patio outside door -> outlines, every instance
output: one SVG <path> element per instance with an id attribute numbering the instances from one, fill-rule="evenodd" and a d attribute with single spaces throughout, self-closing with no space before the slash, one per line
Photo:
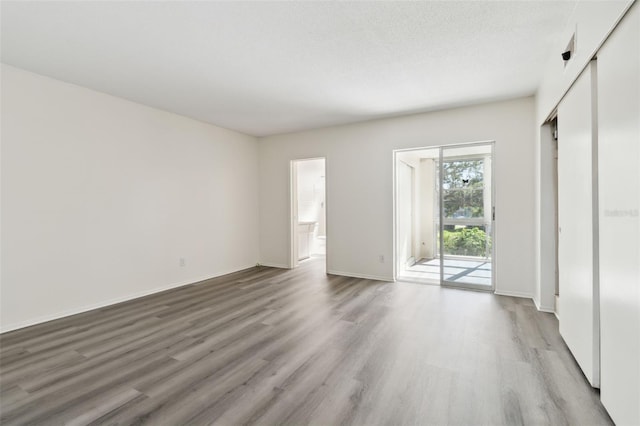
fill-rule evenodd
<path id="1" fill-rule="evenodd" d="M 438 246 L 440 257 L 440 272 L 442 285 L 488 290 L 493 290 L 492 266 L 493 240 L 493 222 L 492 157 L 493 143 L 484 143 L 442 147 L 440 153 L 439 168 L 439 192 L 440 208 Z"/>

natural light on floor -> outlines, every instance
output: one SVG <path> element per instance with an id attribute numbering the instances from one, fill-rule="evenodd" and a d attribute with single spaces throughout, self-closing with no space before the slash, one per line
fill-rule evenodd
<path id="1" fill-rule="evenodd" d="M 490 260 L 463 260 L 445 259 L 444 268 L 444 280 L 455 283 L 463 283 L 481 285 L 491 287 L 491 264 Z M 424 259 L 417 262 L 412 266 L 403 271 L 399 279 L 421 281 L 433 283 L 440 283 L 440 259 Z"/>

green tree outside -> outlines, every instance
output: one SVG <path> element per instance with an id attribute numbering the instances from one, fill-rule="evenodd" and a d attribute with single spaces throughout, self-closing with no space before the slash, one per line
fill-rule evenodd
<path id="1" fill-rule="evenodd" d="M 443 178 L 443 195 L 444 217 L 448 219 L 461 219 L 484 218 L 484 161 L 481 157 L 477 159 L 458 159 L 446 161 L 442 164 Z M 445 254 L 478 257 L 487 257 L 491 250 L 491 239 L 481 227 L 475 226 L 460 226 L 448 225 L 443 234 Z"/>
<path id="2" fill-rule="evenodd" d="M 484 161 L 481 159 L 473 159 L 471 160 L 459 160 L 445 161 L 443 164 L 443 196 L 444 214 L 446 218 L 480 218 L 484 217 Z"/>
<path id="3" fill-rule="evenodd" d="M 492 240 L 483 230 L 478 227 L 466 227 L 461 229 L 449 230 L 444 230 L 443 234 L 445 254 L 465 256 L 484 257 L 489 257 L 488 255 L 491 251 Z"/>

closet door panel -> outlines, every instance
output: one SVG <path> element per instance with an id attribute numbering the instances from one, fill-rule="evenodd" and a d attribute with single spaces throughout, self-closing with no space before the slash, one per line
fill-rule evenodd
<path id="1" fill-rule="evenodd" d="M 595 64 L 591 63 L 584 71 L 559 105 L 558 112 L 558 213 L 559 235 L 558 257 L 559 267 L 559 314 L 560 332 L 591 385 L 597 387 L 599 383 L 598 371 L 599 363 L 598 356 L 597 293 L 594 284 L 594 254 L 593 221 L 594 185 L 593 180 L 594 110 L 593 105 L 594 91 Z"/>
<path id="2" fill-rule="evenodd" d="M 598 53 L 599 167 L 600 229 L 600 288 L 601 310 L 601 400 L 614 421 L 620 425 L 640 425 L 640 141 L 640 6 L 636 3 Z"/>

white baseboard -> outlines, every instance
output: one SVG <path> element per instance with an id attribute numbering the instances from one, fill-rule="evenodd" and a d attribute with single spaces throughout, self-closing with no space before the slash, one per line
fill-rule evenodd
<path id="1" fill-rule="evenodd" d="M 264 263 L 260 262 L 259 265 L 261 266 L 277 268 L 284 269 L 291 269 L 289 266 L 289 265 L 278 263 L 274 263 L 266 262 Z"/>
<path id="2" fill-rule="evenodd" d="M 554 313 L 555 315 L 555 311 L 554 307 L 545 306 L 541 306 L 536 298 L 532 298 L 533 301 L 535 306 L 537 309 L 539 311 L 547 313 Z"/>
<path id="3" fill-rule="evenodd" d="M 109 300 L 62 311 L 52 314 L 46 315 L 23 321 L 7 325 L 0 325 L 0 334 L 43 323 L 66 317 L 71 316 L 120 303 L 129 301 L 157 293 L 197 283 L 232 273 L 241 271 L 252 268 L 252 266 L 222 273 L 211 276 L 207 276 L 191 280 L 176 283 L 136 293 L 121 297 L 110 299 Z"/>
<path id="4" fill-rule="evenodd" d="M 394 281 L 393 277 L 389 276 L 382 276 L 363 274 L 348 272 L 332 270 L 327 271 L 328 274 L 344 276 L 350 277 L 382 281 L 392 282 Z"/>
<path id="5" fill-rule="evenodd" d="M 533 299 L 533 295 L 529 292 L 525 292 L 509 291 L 496 290 L 495 289 L 494 294 L 504 296 Z"/>

